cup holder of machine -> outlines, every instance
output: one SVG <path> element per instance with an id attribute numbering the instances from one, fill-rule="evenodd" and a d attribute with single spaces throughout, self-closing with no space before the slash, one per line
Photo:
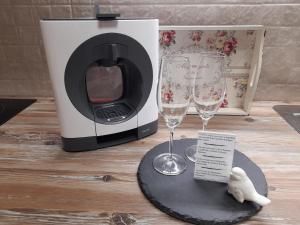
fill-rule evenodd
<path id="1" fill-rule="evenodd" d="M 125 103 L 113 103 L 115 104 L 111 104 L 103 106 L 95 107 L 94 110 L 96 118 L 104 122 L 111 123 L 115 122 L 119 122 L 125 120 L 129 115 L 132 110 L 130 106 Z"/>

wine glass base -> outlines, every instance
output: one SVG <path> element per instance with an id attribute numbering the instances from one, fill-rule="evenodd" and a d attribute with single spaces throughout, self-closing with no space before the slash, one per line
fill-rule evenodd
<path id="1" fill-rule="evenodd" d="M 173 153 L 172 156 L 168 153 L 164 153 L 155 157 L 155 158 L 153 161 L 153 166 L 156 171 L 162 174 L 167 175 L 177 175 L 181 174 L 185 170 L 187 166 L 186 161 L 182 156 Z"/>
<path id="2" fill-rule="evenodd" d="M 193 162 L 197 161 L 196 160 L 197 145 L 193 145 L 189 147 L 185 150 L 185 154 L 188 159 Z"/>

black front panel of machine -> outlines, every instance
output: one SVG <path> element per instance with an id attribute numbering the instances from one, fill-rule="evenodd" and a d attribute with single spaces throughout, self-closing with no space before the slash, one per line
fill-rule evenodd
<path id="1" fill-rule="evenodd" d="M 92 37 L 80 45 L 72 54 L 67 64 L 65 72 L 65 85 L 68 96 L 76 109 L 84 116 L 98 123 L 107 124 L 121 123 L 135 116 L 145 104 L 151 91 L 153 79 L 153 73 L 152 64 L 149 56 L 143 46 L 131 37 L 117 33 L 106 33 Z"/>

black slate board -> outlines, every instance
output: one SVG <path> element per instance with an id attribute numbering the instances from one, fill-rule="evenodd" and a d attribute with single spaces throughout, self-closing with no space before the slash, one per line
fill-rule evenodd
<path id="1" fill-rule="evenodd" d="M 0 99 L 0 126 L 6 122 L 10 119 L 17 115 L 17 114 L 36 101 L 35 99 Z"/>
<path id="2" fill-rule="evenodd" d="M 273 109 L 291 126 L 299 133 L 300 133 L 300 105 L 275 105 L 277 106 L 273 106 Z"/>
<path id="3" fill-rule="evenodd" d="M 225 225 L 234 224 L 248 219 L 257 213 L 262 208 L 258 205 L 247 201 L 242 204 L 238 203 L 232 196 L 227 193 L 227 184 L 221 183 L 198 180 L 193 179 L 194 165 L 191 161 L 187 160 L 187 170 L 182 174 L 175 176 L 166 176 L 159 173 L 153 169 L 152 163 L 155 156 L 168 151 L 168 141 L 156 146 L 147 153 L 143 158 L 139 166 L 137 174 L 139 186 L 146 197 L 152 204 L 162 211 L 174 217 L 187 222 L 204 225 Z M 268 187 L 265 177 L 260 168 L 243 154 L 235 149 L 233 166 L 238 166 L 244 169 L 253 182 L 256 189 L 260 194 L 267 196 Z M 196 143 L 196 139 L 184 139 L 174 141 L 174 152 L 184 156 L 184 151 L 187 147 Z"/>

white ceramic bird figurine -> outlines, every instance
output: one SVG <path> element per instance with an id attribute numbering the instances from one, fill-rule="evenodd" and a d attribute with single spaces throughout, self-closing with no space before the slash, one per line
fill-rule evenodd
<path id="1" fill-rule="evenodd" d="M 234 167 L 231 172 L 228 185 L 228 192 L 233 195 L 235 199 L 241 203 L 245 202 L 243 201 L 245 200 L 252 201 L 262 206 L 264 206 L 270 203 L 271 201 L 267 198 L 265 196 L 261 195 L 256 191 L 254 186 L 252 182 L 249 178 L 246 173 L 242 168 L 238 167 Z"/>

